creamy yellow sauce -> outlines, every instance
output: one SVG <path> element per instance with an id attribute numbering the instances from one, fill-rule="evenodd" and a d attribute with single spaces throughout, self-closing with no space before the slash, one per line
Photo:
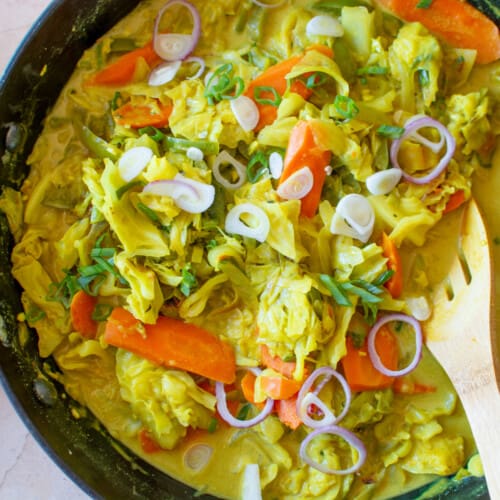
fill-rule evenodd
<path id="1" fill-rule="evenodd" d="M 61 378 L 69 394 L 88 408 L 117 440 L 162 471 L 202 492 L 229 499 L 239 499 L 245 466 L 249 463 L 277 463 L 286 461 L 274 441 L 262 439 L 254 430 L 237 430 L 220 423 L 215 432 L 191 431 L 174 449 L 145 453 L 141 447 L 137 435 L 139 424 L 128 403 L 122 399 L 115 371 L 115 351 L 111 348 L 92 347 L 95 351 L 81 351 L 77 360 L 74 349 L 81 341 L 81 336 L 71 331 L 66 319 L 60 322 L 62 334 L 56 340 L 55 358 L 62 366 L 72 362 L 72 368 L 63 372 Z M 77 183 L 81 171 L 80 164 L 89 154 L 78 135 L 78 117 L 68 115 L 76 104 L 86 110 L 88 123 L 104 114 L 116 89 L 103 88 L 89 108 L 81 94 L 84 83 L 95 70 L 96 47 L 112 38 L 132 38 L 141 46 L 151 38 L 153 18 L 164 2 L 155 0 L 142 2 L 137 10 L 118 24 L 84 56 L 47 120 L 45 129 L 37 144 L 31 159 L 32 170 L 23 188 L 26 227 L 50 227 L 50 236 L 44 235 L 47 247 L 39 250 L 40 263 L 50 276 L 61 278 L 63 274 L 59 261 L 51 258 L 51 252 L 58 252 L 51 245 L 62 238 L 66 232 L 84 214 L 45 206 L 40 210 L 48 183 L 54 183 L 54 175 L 73 175 Z M 373 432 L 384 432 L 373 425 L 367 432 L 369 458 L 363 473 L 330 487 L 321 488 L 321 480 L 314 479 L 315 472 L 307 471 L 298 457 L 298 446 L 306 434 L 303 430 L 293 432 L 285 431 L 276 441 L 288 453 L 292 463 L 289 472 L 281 463 L 276 479 L 265 488 L 263 495 L 265 499 L 290 498 L 389 498 L 429 482 L 438 476 L 431 474 L 412 474 L 400 466 L 405 461 L 384 455 L 389 465 L 385 466 L 372 448 Z M 391 415 L 395 425 L 414 415 L 412 433 L 424 432 L 426 424 L 440 425 L 444 429 L 438 434 L 444 439 L 463 438 L 463 461 L 446 473 L 455 473 L 476 450 L 464 412 L 447 376 L 426 351 L 424 357 L 412 377 L 421 384 L 436 387 L 436 392 L 413 395 L 395 395 Z M 431 288 L 445 278 L 455 242 L 459 212 L 448 214 L 430 233 L 426 246 L 402 245 L 404 267 L 414 272 L 417 259 L 423 260 Z M 500 188 L 500 178 L 497 174 L 499 153 L 492 168 L 478 170 L 475 175 L 474 192 L 486 214 L 491 236 L 500 236 L 500 222 L 495 215 L 500 213 L 500 200 L 495 194 Z M 247 43 L 245 29 L 238 33 L 234 30 L 235 16 L 229 15 L 214 19 L 216 28 L 202 38 L 197 49 L 201 54 L 217 57 L 217 51 L 229 49 L 236 51 Z M 271 51 L 276 43 L 276 27 L 290 21 L 287 9 L 273 9 L 267 14 L 259 42 Z M 491 75 L 500 70 L 498 66 L 478 70 L 468 84 L 471 90 L 490 84 L 493 90 L 499 89 Z M 198 470 L 187 465 L 194 446 L 207 444 L 213 452 L 206 464 Z M 299 483 L 309 474 L 313 474 L 309 493 L 283 494 L 282 482 Z M 410 446 L 414 437 L 405 440 L 383 443 L 387 447 Z M 287 57 L 293 52 L 291 41 L 283 38 L 281 50 Z M 500 263 L 500 245 L 493 245 L 494 259 Z M 291 2 L 297 7 L 310 6 L 305 0 Z M 260 469 L 263 474 L 272 475 L 273 468 Z M 421 416 L 429 414 L 435 417 L 423 417 L 420 428 L 416 423 Z M 112 297 L 109 302 L 116 304 L 120 298 Z"/>

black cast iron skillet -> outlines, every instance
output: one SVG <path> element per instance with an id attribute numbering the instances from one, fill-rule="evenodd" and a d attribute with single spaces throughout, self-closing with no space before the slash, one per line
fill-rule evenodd
<path id="1" fill-rule="evenodd" d="M 4 216 L 0 214 L 0 378 L 10 399 L 27 427 L 49 455 L 86 493 L 95 498 L 126 499 L 192 499 L 195 491 L 162 473 L 135 457 L 113 440 L 90 414 L 77 420 L 70 412 L 79 406 L 65 394 L 63 389 L 45 376 L 46 370 L 55 369 L 50 360 L 40 360 L 37 351 L 36 333 L 31 332 L 27 343 L 20 344 L 16 316 L 21 311 L 20 290 L 10 275 L 10 254 L 12 242 Z M 19 188 L 27 173 L 26 160 L 42 127 L 44 117 L 55 101 L 83 52 L 137 4 L 139 0 L 54 0 L 33 28 L 23 43 L 0 81 L 0 186 Z M 484 481 L 472 478 L 461 483 L 458 489 L 451 485 L 444 494 L 446 498 L 488 498 Z M 403 498 L 417 498 L 423 489 Z M 213 497 L 196 494 L 197 498 L 208 499 Z"/>

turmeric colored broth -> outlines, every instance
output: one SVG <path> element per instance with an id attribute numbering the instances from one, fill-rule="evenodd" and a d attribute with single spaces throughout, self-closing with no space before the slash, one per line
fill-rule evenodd
<path id="1" fill-rule="evenodd" d="M 489 169 L 480 165 L 475 154 L 484 144 L 473 130 L 460 137 L 459 152 L 444 182 L 432 190 L 402 183 L 389 195 L 369 197 L 377 216 L 373 235 L 366 245 L 325 231 L 339 197 L 351 192 L 366 193 L 365 180 L 373 171 L 388 168 L 387 141 L 376 134 L 373 123 L 380 119 L 397 126 L 421 110 L 450 122 L 459 134 L 460 112 L 465 121 L 476 120 L 486 133 L 498 133 L 498 64 L 467 71 L 474 55 L 446 47 L 418 25 L 407 25 L 364 4 L 343 10 L 341 17 L 345 32 L 339 43 L 330 37 L 305 35 L 307 22 L 319 12 L 307 0 L 292 0 L 284 6 L 264 11 L 247 0 L 194 1 L 201 14 L 203 32 L 193 54 L 204 58 L 210 71 L 230 61 L 247 84 L 263 69 L 317 44 L 333 47 L 335 63 L 328 66 L 330 85 L 307 102 L 295 95 L 286 95 L 275 123 L 258 133 L 243 131 L 225 103 L 210 107 L 202 93 L 204 77 L 186 81 L 196 65 L 182 69 L 177 80 L 155 88 L 146 84 L 151 69 L 144 60 L 138 62 L 132 81 L 125 85 L 93 86 L 88 80 L 121 55 L 151 41 L 155 17 L 165 1 L 146 0 L 85 53 L 47 120 L 30 159 L 31 171 L 20 193 L 5 191 L 0 202 L 18 239 L 13 254 L 13 274 L 25 290 L 23 297 L 27 322 L 37 330 L 41 357 L 53 356 L 62 371 L 57 376 L 71 396 L 91 411 L 114 438 L 164 472 L 202 492 L 229 499 L 240 499 L 246 465 L 259 464 L 263 499 L 321 498 L 390 498 L 447 475 L 465 476 L 478 473 L 474 442 L 463 409 L 445 373 L 426 350 L 416 370 L 404 378 L 411 388 L 406 393 L 388 388 L 357 392 L 341 425 L 357 433 L 367 447 L 367 460 L 358 473 L 346 475 L 324 474 L 302 462 L 298 450 L 308 431 L 303 424 L 293 432 L 273 414 L 253 428 L 235 429 L 215 417 L 214 399 L 198 376 L 156 365 L 104 342 L 105 320 L 99 320 L 97 338 L 88 340 L 73 329 L 67 306 L 50 295 L 71 269 L 92 265 L 91 250 L 103 233 L 118 248 L 113 263 L 132 288 L 124 287 L 113 274 L 107 275 L 97 294 L 102 305 L 128 308 L 142 323 L 153 323 L 158 314 L 172 315 L 204 327 L 233 346 L 238 366 L 259 366 L 261 344 L 269 343 L 278 355 L 316 366 L 328 365 L 339 369 L 354 308 L 339 307 L 326 292 L 321 296 L 324 304 L 319 320 L 308 297 L 313 276 L 338 272 L 372 278 L 387 266 L 378 244 L 382 231 L 388 232 L 400 248 L 404 271 L 404 293 L 396 300 L 384 289 L 381 310 L 409 312 L 407 297 L 424 297 L 432 307 L 432 288 L 445 277 L 456 239 L 460 209 L 441 216 L 450 195 L 461 188 L 469 197 L 471 182 L 488 219 L 492 236 L 500 235 L 498 217 L 498 156 Z M 116 160 L 105 153 L 135 146 L 158 147 L 149 136 L 113 123 L 112 106 L 129 98 L 136 107 L 153 101 L 174 106 L 165 134 L 218 142 L 220 149 L 244 155 L 263 145 L 279 152 L 286 148 L 291 127 L 299 118 L 333 121 L 331 101 L 349 78 L 351 96 L 359 106 L 359 115 L 345 122 L 336 118 L 337 140 L 349 145 L 336 155 L 316 217 L 299 219 L 300 201 L 290 201 L 272 215 L 273 226 L 266 244 L 225 235 L 216 222 L 185 214 L 173 205 L 144 196 L 135 185 L 119 199 L 115 189 L 125 182 L 117 176 Z M 172 177 L 178 172 L 211 183 L 212 156 L 197 165 L 182 154 L 169 152 L 151 161 L 140 180 L 144 183 Z M 279 205 L 270 178 L 242 187 L 235 200 L 257 201 L 269 210 Z M 324 440 L 311 447 L 316 455 L 340 467 L 351 451 Z M 429 87 L 418 87 L 417 79 L 405 83 L 396 74 L 412 61 L 432 78 Z M 306 325 L 295 345 L 279 318 L 284 311 Z M 426 161 L 420 147 L 410 146 L 403 152 L 405 167 Z M 159 216 L 166 233 L 135 209 L 138 198 Z M 185 268 L 196 275 L 197 285 L 185 296 L 178 291 Z M 220 261 L 236 261 L 232 276 L 221 274 Z M 191 24 L 181 17 L 170 29 L 188 32 Z M 410 109 L 401 109 L 402 93 L 415 94 Z M 331 387 L 324 390 L 334 408 L 342 404 Z M 154 451 L 140 445 L 145 431 L 152 440 Z M 209 449 L 209 459 L 199 462 L 194 453 Z M 234 193 L 224 193 L 222 205 L 235 203 Z M 359 68 L 386 68 L 365 77 Z M 152 241 L 167 245 L 165 255 L 160 256 Z M 200 294 L 212 279 L 220 279 L 205 296 Z M 123 219 L 134 224 L 114 232 Z M 432 98 L 432 85 L 446 83 Z M 308 351 L 301 347 L 310 340 L 317 347 Z M 21 206 L 24 212 L 22 225 L 15 216 Z M 84 130 L 92 131 L 91 146 Z M 277 294 L 265 295 L 274 285 Z"/>

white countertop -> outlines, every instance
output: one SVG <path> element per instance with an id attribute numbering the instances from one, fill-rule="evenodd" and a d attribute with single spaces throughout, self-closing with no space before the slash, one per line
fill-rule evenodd
<path id="1" fill-rule="evenodd" d="M 88 498 L 51 460 L 31 436 L 13 408 L 1 386 L 0 387 L 0 500 L 84 500 Z M 32 24 L 49 4 L 51 0 L 0 0 L 0 74 L 3 72 L 11 56 Z"/>

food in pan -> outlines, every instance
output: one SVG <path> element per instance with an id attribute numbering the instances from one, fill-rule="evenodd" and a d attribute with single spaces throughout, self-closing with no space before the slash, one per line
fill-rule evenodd
<path id="1" fill-rule="evenodd" d="M 446 248 L 454 239 L 461 205 L 470 198 L 473 173 L 490 165 L 498 136 L 498 92 L 466 86 L 477 65 L 493 65 L 500 55 L 498 28 L 484 15 L 463 1 L 290 1 L 271 4 L 237 0 L 217 1 L 145 1 L 85 53 L 47 120 L 29 161 L 31 170 L 20 192 L 5 187 L 0 202 L 17 241 L 12 256 L 14 276 L 23 288 L 24 314 L 19 318 L 37 331 L 40 356 L 54 359 L 59 369 L 49 372 L 73 398 L 91 411 L 115 438 L 166 473 L 198 489 L 224 498 L 384 498 L 408 491 L 439 476 L 481 474 L 466 416 L 447 377 L 425 348 L 422 325 L 432 314 L 432 287 L 446 276 Z M 454 33 L 444 21 L 450 8 L 455 14 Z"/>

